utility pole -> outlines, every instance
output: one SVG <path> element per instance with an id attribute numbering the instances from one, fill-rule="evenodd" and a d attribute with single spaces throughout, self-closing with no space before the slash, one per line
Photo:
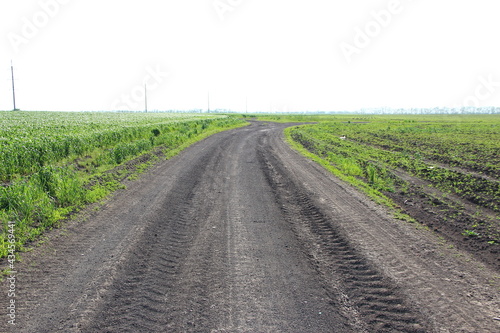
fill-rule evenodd
<path id="1" fill-rule="evenodd" d="M 11 68 L 12 84 L 13 102 L 13 111 L 15 111 L 17 110 L 16 106 L 15 91 L 14 74 L 13 65 L 11 59 Z"/>
<path id="2" fill-rule="evenodd" d="M 208 97 L 207 104 L 207 113 L 211 112 L 210 111 L 210 92 L 208 92 L 208 96 L 206 97 Z"/>
<path id="3" fill-rule="evenodd" d="M 144 85 L 145 97 L 145 110 L 146 114 L 148 112 L 147 99 L 147 84 Z"/>

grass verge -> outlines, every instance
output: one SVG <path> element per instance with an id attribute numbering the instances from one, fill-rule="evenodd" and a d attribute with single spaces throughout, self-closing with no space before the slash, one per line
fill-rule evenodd
<path id="1" fill-rule="evenodd" d="M 97 150 L 84 156 L 75 157 L 72 161 L 42 167 L 38 171 L 0 187 L 0 258 L 16 255 L 20 252 L 26 251 L 30 243 L 38 239 L 44 232 L 62 225 L 66 219 L 86 206 L 103 200 L 116 190 L 125 188 L 124 180 L 135 180 L 160 159 L 173 157 L 191 145 L 211 135 L 224 131 L 248 125 L 248 123 L 235 118 L 230 121 L 222 120 L 187 128 L 183 123 L 180 132 L 166 133 L 153 138 L 149 146 L 143 140 L 127 143 L 121 143 L 115 147 Z"/>
<path id="2" fill-rule="evenodd" d="M 327 161 L 317 155 L 312 153 L 299 143 L 293 140 L 291 133 L 293 126 L 284 130 L 284 132 L 286 141 L 291 147 L 304 156 L 314 161 L 322 166 L 338 178 L 350 184 L 365 194 L 375 202 L 389 208 L 393 214 L 395 218 L 413 223 L 416 220 L 406 214 L 404 214 L 392 200 L 379 191 L 373 188 L 368 184 L 360 180 L 353 176 L 347 175 Z"/>

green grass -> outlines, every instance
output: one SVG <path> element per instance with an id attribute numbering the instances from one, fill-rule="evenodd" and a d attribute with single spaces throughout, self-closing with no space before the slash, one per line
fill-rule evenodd
<path id="1" fill-rule="evenodd" d="M 88 204 L 100 201 L 116 190 L 124 187 L 122 180 L 134 180 L 160 157 L 170 158 L 193 143 L 217 132 L 246 125 L 244 121 L 232 116 L 218 115 L 194 115 L 159 113 L 155 114 L 135 113 L 81 113 L 47 112 L 1 112 L 0 126 L 0 258 L 7 256 L 8 222 L 15 221 L 14 233 L 17 249 L 22 251 L 27 243 L 36 239 L 45 231 L 58 225 L 59 221 Z M 116 168 L 135 159 L 138 161 L 125 168 Z"/>
<path id="2" fill-rule="evenodd" d="M 392 119 L 385 117 L 375 118 L 368 122 L 325 121 L 318 124 L 289 129 L 288 132 L 293 141 L 306 145 L 308 150 L 323 158 L 347 175 L 361 178 L 375 188 L 390 192 L 394 185 L 391 170 L 400 169 L 412 175 L 430 182 L 443 193 L 453 193 L 482 207 L 500 212 L 500 131 L 500 116 L 484 116 L 451 116 L 447 118 L 417 118 L 413 117 Z M 348 140 L 339 140 L 340 135 L 347 135 Z"/>
<path id="3" fill-rule="evenodd" d="M 398 218 L 413 221 L 410 217 L 401 214 L 395 205 L 389 198 L 393 192 L 408 196 L 412 184 L 398 175 L 404 172 L 409 176 L 427 183 L 429 188 L 441 193 L 437 198 L 428 193 L 429 200 L 440 205 L 445 203 L 447 224 L 452 222 L 459 212 L 461 215 L 465 208 L 462 203 L 448 200 L 450 194 L 474 205 L 482 212 L 500 213 L 500 115 L 405 116 L 401 115 L 385 116 L 375 116 L 335 115 L 314 117 L 302 116 L 264 116 L 259 119 L 270 121 L 319 121 L 315 124 L 290 127 L 285 130 L 285 136 L 290 144 L 304 155 L 316 161 L 341 179 L 350 183 L 365 193 L 374 200 L 396 210 L 395 214 Z M 496 244 L 500 238 L 498 222 L 489 217 L 491 213 L 484 215 L 470 217 L 470 230 L 480 220 L 486 226 L 480 234 L 490 246 Z M 340 137 L 346 135 L 347 139 L 343 141 Z"/>
<path id="4" fill-rule="evenodd" d="M 388 198 L 379 191 L 367 185 L 367 183 L 355 177 L 354 175 L 345 173 L 339 168 L 332 164 L 326 159 L 311 152 L 302 145 L 294 140 L 292 136 L 293 130 L 301 127 L 293 127 L 285 130 L 285 136 L 286 140 L 292 147 L 303 155 L 311 159 L 321 165 L 339 178 L 351 184 L 362 191 L 376 202 L 395 209 L 395 204 Z"/>

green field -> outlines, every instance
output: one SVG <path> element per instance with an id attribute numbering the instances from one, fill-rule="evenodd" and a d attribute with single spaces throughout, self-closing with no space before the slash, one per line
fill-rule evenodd
<path id="1" fill-rule="evenodd" d="M 0 259 L 8 254 L 9 235 L 13 239 L 18 250 L 74 211 L 86 205 L 100 200 L 117 188 L 123 187 L 120 182 L 125 178 L 133 178 L 157 159 L 171 156 L 190 144 L 216 132 L 244 125 L 243 121 L 231 116 L 218 115 L 156 113 L 26 112 L 0 112 Z M 118 167 L 129 163 L 126 168 Z"/>
<path id="2" fill-rule="evenodd" d="M 466 122 L 462 117 L 459 122 L 449 119 L 445 121 L 407 120 L 372 121 L 328 122 L 317 125 L 291 129 L 288 132 L 293 140 L 305 146 L 330 162 L 344 174 L 357 177 L 372 185 L 376 189 L 394 191 L 394 178 L 390 171 L 394 169 L 399 169 L 429 181 L 435 186 L 447 192 L 452 192 L 483 207 L 500 212 L 500 190 L 498 181 L 500 177 L 500 117 L 476 118 Z M 345 135 L 347 140 L 339 139 Z"/>
<path id="3" fill-rule="evenodd" d="M 293 116 L 264 116 L 260 120 L 314 122 L 318 123 L 291 127 L 284 131 L 288 141 L 303 154 L 315 160 L 340 178 L 352 184 L 378 202 L 389 206 L 399 218 L 419 222 L 438 232 L 446 239 L 462 244 L 464 248 L 489 256 L 490 262 L 498 264 L 500 237 L 500 115 L 492 115 L 362 116 L 345 115 L 335 116 Z"/>

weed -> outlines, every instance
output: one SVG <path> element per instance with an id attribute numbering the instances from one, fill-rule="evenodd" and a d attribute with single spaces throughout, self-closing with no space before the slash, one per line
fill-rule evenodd
<path id="1" fill-rule="evenodd" d="M 473 237 L 480 237 L 480 234 L 475 231 L 469 230 L 464 230 L 464 232 L 462 232 L 463 237 L 464 236 Z"/>

